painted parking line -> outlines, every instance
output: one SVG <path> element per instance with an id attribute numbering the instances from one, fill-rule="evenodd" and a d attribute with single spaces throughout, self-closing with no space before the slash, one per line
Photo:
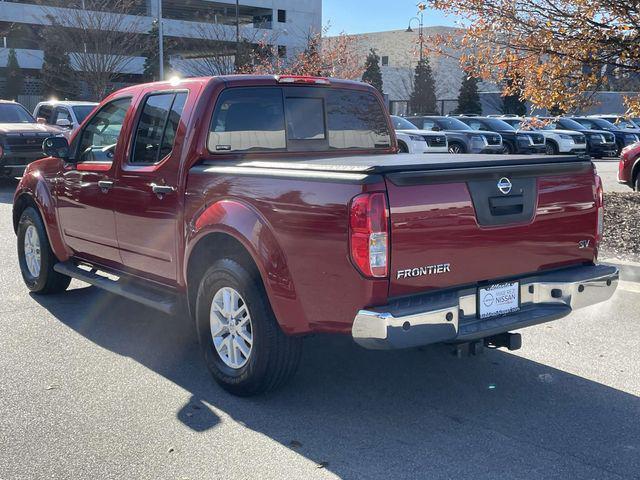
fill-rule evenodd
<path id="1" fill-rule="evenodd" d="M 640 283 L 635 282 L 623 281 L 619 281 L 618 286 L 618 288 L 627 292 L 637 293 L 640 294 Z"/>

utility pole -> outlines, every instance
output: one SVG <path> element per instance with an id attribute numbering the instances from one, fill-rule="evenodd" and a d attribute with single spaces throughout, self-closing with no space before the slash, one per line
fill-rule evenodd
<path id="1" fill-rule="evenodd" d="M 236 62 L 237 64 L 237 59 L 240 53 L 240 41 L 239 20 L 239 0 L 236 0 L 235 12 L 236 34 Z"/>
<path id="2" fill-rule="evenodd" d="M 159 79 L 160 81 L 164 80 L 164 51 L 163 30 L 162 7 L 162 0 L 158 0 L 158 38 L 159 46 L 158 44 L 159 62 Z"/>

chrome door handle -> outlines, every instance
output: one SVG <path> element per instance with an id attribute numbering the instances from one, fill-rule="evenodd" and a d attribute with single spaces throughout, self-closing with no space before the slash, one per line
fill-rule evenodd
<path id="1" fill-rule="evenodd" d="M 158 185 L 154 183 L 151 184 L 151 185 L 153 193 L 154 193 L 160 197 L 160 198 L 165 195 L 168 194 L 172 193 L 176 191 L 176 188 L 172 186 L 164 185 Z"/>
<path id="2" fill-rule="evenodd" d="M 100 180 L 102 181 L 98 181 L 98 185 L 103 193 L 107 193 L 113 186 L 114 182 L 112 181 L 104 180 Z"/>

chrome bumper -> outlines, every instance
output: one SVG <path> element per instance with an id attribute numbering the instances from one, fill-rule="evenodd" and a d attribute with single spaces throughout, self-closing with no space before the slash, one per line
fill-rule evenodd
<path id="1" fill-rule="evenodd" d="M 396 300 L 388 305 L 370 310 L 360 310 L 355 318 L 352 329 L 352 335 L 356 343 L 368 349 L 387 349 L 406 348 L 441 342 L 465 342 L 565 317 L 574 310 L 606 301 L 614 294 L 618 284 L 619 274 L 617 267 L 605 265 L 593 265 L 566 269 L 515 279 L 520 282 L 520 297 L 521 309 L 513 314 L 487 319 L 479 319 L 477 315 L 477 287 L 465 288 L 456 291 L 438 292 Z"/>

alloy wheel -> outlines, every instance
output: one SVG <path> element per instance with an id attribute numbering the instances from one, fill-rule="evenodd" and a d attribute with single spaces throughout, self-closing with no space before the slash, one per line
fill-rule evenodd
<path id="1" fill-rule="evenodd" d="M 223 287 L 218 290 L 212 300 L 210 311 L 210 327 L 213 344 L 221 360 L 228 366 L 234 369 L 239 369 L 247 363 L 251 355 L 253 343 L 253 332 L 250 314 L 246 303 L 240 294 L 234 289 L 230 287 Z"/>

